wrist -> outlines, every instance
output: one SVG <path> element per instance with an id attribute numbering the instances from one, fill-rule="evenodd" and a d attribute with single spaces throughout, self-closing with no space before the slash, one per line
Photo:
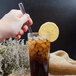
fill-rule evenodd
<path id="1" fill-rule="evenodd" d="M 13 36 L 11 27 L 9 26 L 8 22 L 1 20 L 0 21 L 0 41 L 2 42 L 4 39 L 9 38 Z"/>

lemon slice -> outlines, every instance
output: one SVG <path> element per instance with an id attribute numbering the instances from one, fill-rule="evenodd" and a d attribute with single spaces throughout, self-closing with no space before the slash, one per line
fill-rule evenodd
<path id="1" fill-rule="evenodd" d="M 58 27 L 55 23 L 51 22 L 47 22 L 43 24 L 42 24 L 39 30 L 39 35 L 40 37 L 45 36 L 47 36 L 49 38 L 50 42 L 53 42 L 58 38 L 59 34 L 59 28 Z"/>

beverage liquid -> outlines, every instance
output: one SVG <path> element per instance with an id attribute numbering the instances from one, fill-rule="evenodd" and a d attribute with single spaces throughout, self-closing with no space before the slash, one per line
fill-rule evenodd
<path id="1" fill-rule="evenodd" d="M 50 43 L 49 40 L 45 39 L 41 39 L 40 38 L 36 39 L 30 39 L 28 40 L 29 48 L 30 64 L 31 74 L 31 76 L 48 76 L 48 69 L 49 61 L 48 60 L 50 59 L 48 59 L 50 47 Z"/>

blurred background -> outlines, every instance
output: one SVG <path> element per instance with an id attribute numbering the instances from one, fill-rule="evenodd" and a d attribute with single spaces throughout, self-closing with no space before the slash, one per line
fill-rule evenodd
<path id="1" fill-rule="evenodd" d="M 19 2 L 23 2 L 23 3 L 25 7 L 25 9 L 30 15 L 33 20 L 33 23 L 32 28 L 34 32 L 37 32 L 40 26 L 45 22 L 50 21 L 55 22 L 58 26 L 60 30 L 60 34 L 58 40 L 53 43 L 51 43 L 51 52 L 53 52 L 57 50 L 61 50 L 60 49 L 64 50 L 68 53 L 71 58 L 76 59 L 76 39 L 75 41 L 76 37 L 76 0 L 0 0 L 0 18 L 1 18 L 12 9 L 19 9 L 18 4 Z M 26 33 L 22 36 L 22 40 L 23 39 L 27 40 L 27 33 Z"/>

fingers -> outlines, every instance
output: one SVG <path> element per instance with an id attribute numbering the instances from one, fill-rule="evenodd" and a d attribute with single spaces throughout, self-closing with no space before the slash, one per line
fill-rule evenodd
<path id="1" fill-rule="evenodd" d="M 25 34 L 23 33 L 27 31 L 28 27 L 29 26 L 25 25 L 24 24 L 23 29 L 21 29 L 17 35 L 15 36 L 17 37 L 13 37 L 19 39 L 21 38 L 21 35 Z"/>
<path id="2" fill-rule="evenodd" d="M 26 23 L 28 20 L 29 25 L 32 25 L 33 23 L 33 22 L 29 14 L 24 14 L 21 18 L 21 20 L 22 24 Z"/>
<path id="3" fill-rule="evenodd" d="M 18 17 L 20 20 L 22 24 L 22 25 L 28 21 L 30 26 L 31 24 L 32 26 L 33 22 L 32 19 L 31 19 L 29 14 L 25 14 L 23 15 L 21 11 L 21 10 L 12 9 L 9 13 L 13 14 L 13 16 Z"/>
<path id="4" fill-rule="evenodd" d="M 33 22 L 29 14 L 28 15 L 28 22 L 30 26 L 31 24 L 32 26 Z"/>
<path id="5" fill-rule="evenodd" d="M 25 32 L 21 29 L 18 34 L 19 35 L 23 35 L 24 33 Z"/>
<path id="6" fill-rule="evenodd" d="M 13 9 L 8 13 L 14 14 L 13 15 L 18 17 L 20 17 L 18 18 L 22 17 L 23 14 L 22 14 L 21 10 Z"/>
<path id="7" fill-rule="evenodd" d="M 16 38 L 19 39 L 21 38 L 21 35 L 17 35 Z"/>
<path id="8" fill-rule="evenodd" d="M 21 29 L 18 34 L 17 34 L 15 38 L 20 39 L 22 37 L 20 36 L 24 34 L 24 31 Z"/>
<path id="9" fill-rule="evenodd" d="M 26 25 L 23 26 L 23 30 L 25 33 L 28 29 L 28 26 Z"/>
<path id="10" fill-rule="evenodd" d="M 30 18 L 29 14 L 24 14 L 24 16 L 20 10 L 11 10 L 11 12 L 12 12 L 17 16 L 19 20 L 19 25 L 20 23 L 19 27 L 23 27 L 22 28 L 19 32 L 14 38 L 20 39 L 21 37 L 21 35 L 25 34 L 23 33 L 27 31 L 28 27 L 26 23 L 27 21 L 29 24 L 30 25 L 34 24 L 33 23 L 32 19 Z"/>
<path id="11" fill-rule="evenodd" d="M 24 14 L 20 19 L 20 23 L 22 27 L 23 25 L 23 24 L 27 22 L 29 20 L 28 15 L 29 14 Z"/>

